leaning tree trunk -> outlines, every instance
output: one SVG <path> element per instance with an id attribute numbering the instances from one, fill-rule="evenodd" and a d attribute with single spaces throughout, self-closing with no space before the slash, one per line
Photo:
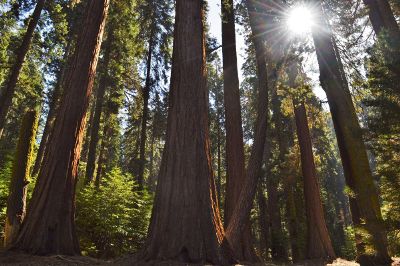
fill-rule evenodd
<path id="1" fill-rule="evenodd" d="M 388 0 L 363 0 L 364 4 L 368 7 L 369 13 L 369 17 L 374 30 L 376 34 L 379 34 L 381 31 L 386 29 L 392 37 L 400 39 L 400 30 L 395 17 L 392 11 Z"/>
<path id="2" fill-rule="evenodd" d="M 91 121 L 90 132 L 90 138 L 86 168 L 85 177 L 85 185 L 89 184 L 93 181 L 96 162 L 96 157 L 99 139 L 100 121 L 103 109 L 105 94 L 108 84 L 109 79 L 108 70 L 109 65 L 110 61 L 111 48 L 113 40 L 113 31 L 111 27 L 108 31 L 109 31 L 104 49 L 104 61 L 102 66 L 103 72 L 99 82 L 98 89 L 96 93 L 96 98 L 93 117 Z"/>
<path id="3" fill-rule="evenodd" d="M 21 125 L 15 158 L 13 164 L 10 188 L 7 206 L 5 227 L 4 236 L 4 245 L 6 248 L 12 246 L 16 240 L 22 223 L 25 217 L 26 209 L 27 186 L 29 182 L 29 177 L 32 155 L 36 135 L 38 118 L 38 112 L 33 110 L 27 112 L 24 116 Z"/>
<path id="4" fill-rule="evenodd" d="M 224 94 L 225 119 L 226 137 L 226 162 L 227 166 L 226 189 L 226 193 L 224 215 L 224 222 L 226 228 L 231 218 L 245 180 L 245 162 L 241 110 L 237 62 L 235 32 L 235 20 L 233 6 L 233 0 L 221 0 L 222 26 L 222 42 L 223 64 Z M 243 232 L 240 241 L 236 244 L 237 250 L 235 256 L 238 260 L 251 262 L 258 261 L 252 243 L 250 225 L 249 223 Z"/>
<path id="5" fill-rule="evenodd" d="M 320 188 L 317 178 L 311 139 L 304 103 L 298 103 L 295 99 L 293 103 L 296 123 L 296 128 L 300 149 L 301 161 L 303 177 L 307 221 L 307 259 L 316 259 L 331 260 L 336 257 L 327 228 L 324 215 L 320 193 Z"/>
<path id="6" fill-rule="evenodd" d="M 202 0 L 176 0 L 176 18 L 174 36 L 174 43 L 167 129 L 165 146 L 159 174 L 157 187 L 147 241 L 143 250 L 142 259 L 147 260 L 178 260 L 184 262 L 223 264 L 227 263 L 226 256 L 224 256 L 220 247 L 224 232 L 220 216 L 211 162 L 208 123 L 208 93 L 206 87 L 206 76 L 204 34 L 204 4 Z"/>
<path id="7" fill-rule="evenodd" d="M 293 103 L 296 125 L 296 129 L 300 151 L 301 164 L 302 168 L 304 190 L 307 224 L 307 259 L 321 259 L 330 261 L 336 257 L 329 234 L 326 224 L 320 193 L 320 187 L 317 177 L 311 138 L 308 122 L 306 110 L 304 103 L 298 99 L 297 100 L 296 94 L 293 99 Z M 297 88 L 296 79 L 299 73 L 296 63 L 294 63 L 288 68 L 289 86 L 293 88 Z"/>
<path id="8" fill-rule="evenodd" d="M 39 0 L 37 3 L 28 25 L 27 30 L 23 38 L 21 45 L 16 52 L 16 60 L 11 70 L 8 78 L 3 85 L 0 96 L 0 139 L 1 139 L 6 122 L 8 112 L 12 104 L 12 100 L 14 96 L 16 87 L 21 70 L 32 41 L 34 32 L 37 25 L 39 21 L 41 13 L 45 4 L 46 0 Z"/>
<path id="9" fill-rule="evenodd" d="M 69 70 L 66 76 L 65 91 L 55 123 L 51 139 L 48 145 L 48 149 L 38 176 L 37 182 L 28 210 L 26 218 L 24 222 L 15 247 L 20 250 L 35 254 L 80 254 L 78 241 L 75 230 L 74 216 L 75 208 L 75 190 L 82 139 L 85 125 L 85 117 L 89 99 L 92 89 L 105 22 L 109 4 L 109 0 L 88 0 L 82 27 L 77 40 L 77 47 L 72 58 Z"/>
<path id="10" fill-rule="evenodd" d="M 375 252 L 375 262 L 382 264 L 390 264 L 391 260 L 387 251 L 387 240 L 386 231 L 379 204 L 379 199 L 370 168 L 361 130 L 346 79 L 341 74 L 339 59 L 333 45 L 333 37 L 328 24 L 323 16 L 323 11 L 320 3 L 317 4 L 319 15 L 317 19 L 316 27 L 313 27 L 313 37 L 317 55 L 320 71 L 320 78 L 321 84 L 327 95 L 342 161 L 347 184 L 353 192 L 350 198 L 350 203 L 353 220 L 356 230 L 363 228 L 371 235 L 372 239 L 373 248 Z M 364 248 L 366 239 L 363 240 L 357 244 L 359 260 L 370 258 Z"/>
<path id="11" fill-rule="evenodd" d="M 256 51 L 256 59 L 257 67 L 259 92 L 258 97 L 257 116 L 255 128 L 255 135 L 247 170 L 246 174 L 246 178 L 230 221 L 226 231 L 224 243 L 229 244 L 236 254 L 240 253 L 240 248 L 236 245 L 241 242 L 241 237 L 249 222 L 250 213 L 252 208 L 253 202 L 257 189 L 258 179 L 261 173 L 262 164 L 266 137 L 268 110 L 268 89 L 266 63 L 266 53 L 260 30 L 258 26 L 261 21 L 256 12 L 254 0 L 246 1 L 249 14 L 254 46 Z"/>

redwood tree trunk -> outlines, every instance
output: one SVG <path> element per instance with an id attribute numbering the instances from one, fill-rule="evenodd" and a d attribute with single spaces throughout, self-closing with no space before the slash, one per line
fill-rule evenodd
<path id="1" fill-rule="evenodd" d="M 77 40 L 77 46 L 71 61 L 71 65 L 66 76 L 65 91 L 61 105 L 55 122 L 54 129 L 37 181 L 24 223 L 16 244 L 15 248 L 34 254 L 80 254 L 79 246 L 75 230 L 74 216 L 75 208 L 75 190 L 82 139 L 85 125 L 85 116 L 93 84 L 104 27 L 109 4 L 109 0 L 88 0 L 82 27 Z"/>
<path id="2" fill-rule="evenodd" d="M 85 185 L 89 184 L 93 181 L 96 162 L 97 146 L 98 148 L 100 125 L 100 121 L 103 109 L 105 94 L 108 84 L 109 77 L 108 76 L 108 68 L 110 60 L 111 46 L 112 45 L 113 33 L 112 29 L 109 29 L 109 33 L 106 40 L 103 66 L 104 68 L 98 87 L 95 104 L 93 119 L 91 120 L 90 135 L 90 140 L 89 145 L 87 162 L 85 176 Z"/>
<path id="3" fill-rule="evenodd" d="M 3 85 L 0 96 L 0 139 L 1 139 L 9 110 L 12 104 L 12 100 L 14 96 L 16 87 L 21 70 L 32 41 L 34 31 L 39 21 L 41 13 L 45 4 L 46 0 L 39 0 L 37 3 L 28 25 L 27 30 L 23 38 L 21 45 L 16 52 L 16 60 L 11 70 L 8 78 Z"/>
<path id="4" fill-rule="evenodd" d="M 227 166 L 226 189 L 226 193 L 224 215 L 224 222 L 226 228 L 231 218 L 245 180 L 245 162 L 241 110 L 237 62 L 235 32 L 235 22 L 233 6 L 233 0 L 221 0 L 222 26 L 222 41 L 223 63 L 224 95 L 225 118 L 226 138 L 226 162 Z M 253 247 L 251 237 L 250 224 L 248 224 L 241 237 L 240 241 L 236 244 L 238 253 L 234 253 L 237 259 L 252 262 L 257 260 Z"/>
<path id="5" fill-rule="evenodd" d="M 258 78 L 259 93 L 258 97 L 257 118 L 255 128 L 255 135 L 247 170 L 245 181 L 233 213 L 232 218 L 226 230 L 225 238 L 226 244 L 229 244 L 236 254 L 240 253 L 240 249 L 237 245 L 240 241 L 243 233 L 248 225 L 250 214 L 257 188 L 258 180 L 261 172 L 266 136 L 268 109 L 268 89 L 266 65 L 266 53 L 264 44 L 261 35 L 260 29 L 257 25 L 262 22 L 256 12 L 255 4 L 255 0 L 248 0 L 246 3 L 250 18 L 250 25 L 252 30 L 253 42 L 255 46 Z"/>
<path id="6" fill-rule="evenodd" d="M 22 223 L 25 217 L 26 209 L 27 186 L 29 182 L 29 177 L 33 147 L 35 140 L 37 128 L 38 116 L 37 111 L 29 111 L 24 115 L 20 130 L 16 153 L 13 165 L 12 172 L 6 215 L 6 219 L 4 235 L 4 245 L 6 248 L 11 246 L 16 240 Z"/>
<path id="7" fill-rule="evenodd" d="M 311 137 L 308 125 L 306 110 L 304 104 L 293 101 L 296 124 L 296 128 L 300 149 L 304 188 L 307 223 L 307 255 L 308 259 L 318 259 L 331 260 L 336 257 L 326 225 L 320 194 L 320 190 L 319 183 L 317 179 L 313 152 L 312 147 Z"/>
<path id="8" fill-rule="evenodd" d="M 178 260 L 184 262 L 223 264 L 228 263 L 220 247 L 224 232 L 218 206 L 211 161 L 208 125 L 208 93 L 206 87 L 205 49 L 204 40 L 204 4 L 202 0 L 176 0 L 176 14 L 172 68 L 166 141 L 159 173 L 158 182 L 148 236 L 142 256 L 143 260 Z"/>
<path id="9" fill-rule="evenodd" d="M 362 133 L 353 104 L 348 86 L 347 81 L 341 74 L 340 64 L 337 51 L 334 50 L 333 37 L 328 24 L 323 16 L 323 11 L 319 1 L 317 8 L 319 13 L 316 25 L 319 27 L 313 27 L 313 37 L 317 55 L 320 71 L 320 78 L 321 84 L 326 93 L 335 129 L 345 175 L 347 184 L 352 191 L 354 196 L 350 198 L 350 203 L 353 221 L 356 228 L 364 228 L 372 236 L 373 248 L 375 252 L 375 262 L 382 264 L 390 264 L 391 259 L 388 255 L 387 248 L 387 240 L 386 231 L 380 210 L 378 194 L 373 179 L 368 160 L 366 149 L 362 137 Z M 359 260 L 370 258 L 363 247 L 365 243 L 365 238 L 357 244 Z"/>

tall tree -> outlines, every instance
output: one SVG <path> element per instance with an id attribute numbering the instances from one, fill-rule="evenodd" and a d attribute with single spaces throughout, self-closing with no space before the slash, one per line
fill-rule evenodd
<path id="1" fill-rule="evenodd" d="M 102 66 L 103 70 L 97 90 L 96 94 L 96 98 L 94 111 L 93 118 L 91 121 L 90 134 L 90 138 L 88 154 L 85 176 L 85 183 L 86 185 L 93 181 L 94 174 L 95 168 L 97 146 L 99 141 L 100 121 L 103 110 L 103 108 L 106 90 L 107 89 L 110 77 L 109 76 L 108 71 L 110 60 L 113 38 L 113 32 L 114 30 L 109 23 L 109 27 L 106 42 L 104 45 L 104 61 Z"/>
<path id="2" fill-rule="evenodd" d="M 388 0 L 363 0 L 364 4 L 368 7 L 370 20 L 374 30 L 378 34 L 383 30 L 387 30 L 391 36 L 400 39 L 400 29 L 398 25 L 395 17 L 392 11 Z"/>
<path id="3" fill-rule="evenodd" d="M 250 20 L 250 25 L 252 32 L 252 40 L 255 47 L 258 81 L 258 95 L 257 116 L 255 128 L 254 141 L 252 147 L 248 165 L 246 171 L 246 178 L 241 191 L 230 222 L 227 228 L 224 241 L 232 248 L 235 254 L 240 253 L 240 247 L 237 246 L 247 225 L 248 226 L 250 214 L 257 189 L 258 179 L 261 174 L 261 171 L 266 137 L 268 110 L 268 91 L 266 55 L 265 44 L 263 40 L 261 30 L 262 20 L 257 12 L 256 1 L 252 0 L 247 0 L 246 4 Z"/>
<path id="4" fill-rule="evenodd" d="M 204 34 L 204 2 L 200 0 L 177 0 L 172 68 L 171 83 L 166 141 L 159 174 L 152 216 L 143 255 L 146 260 L 172 259 L 187 262 L 222 264 L 227 262 L 222 253 L 220 246 L 224 231 L 220 217 L 214 180 L 211 164 L 208 125 L 208 94 L 206 88 L 205 43 Z"/>
<path id="5" fill-rule="evenodd" d="M 147 125 L 150 115 L 149 102 L 152 91 L 159 81 L 160 75 L 165 76 L 165 72 L 169 67 L 168 62 L 170 57 L 169 52 L 169 48 L 170 44 L 169 37 L 172 33 L 172 24 L 170 20 L 171 15 L 170 14 L 172 7 L 172 0 L 162 1 L 153 1 L 155 0 L 145 1 L 142 0 L 139 5 L 138 11 L 142 13 L 140 23 L 143 32 L 137 36 L 145 39 L 147 43 L 147 52 L 145 56 L 146 74 L 145 83 L 142 89 L 142 101 L 143 99 L 140 135 L 139 154 L 137 178 L 139 189 L 143 189 L 145 167 L 147 162 L 146 157 Z"/>
<path id="6" fill-rule="evenodd" d="M 331 260 L 336 257 L 327 228 L 324 215 L 320 193 L 320 185 L 317 176 L 310 131 L 309 127 L 305 105 L 300 96 L 294 94 L 293 99 L 294 112 L 296 123 L 296 128 L 297 136 L 300 148 L 300 153 L 304 188 L 307 223 L 307 257 L 310 259 L 318 259 Z M 294 62 L 288 69 L 289 79 L 289 86 L 293 88 L 297 88 L 296 79 L 298 75 L 297 67 Z"/>
<path id="7" fill-rule="evenodd" d="M 221 0 L 222 28 L 222 43 L 223 65 L 224 93 L 225 120 L 226 136 L 226 162 L 227 166 L 226 189 L 226 193 L 224 215 L 225 228 L 229 223 L 245 180 L 245 162 L 242 123 L 237 62 L 235 31 L 235 17 L 234 13 L 233 0 Z M 239 253 L 235 254 L 236 258 L 240 260 L 251 261 L 255 261 L 256 257 L 252 245 L 250 226 L 249 224 L 243 233 L 240 241 L 237 246 Z"/>
<path id="8" fill-rule="evenodd" d="M 10 72 L 8 77 L 2 85 L 0 96 L 0 139 L 3 133 L 4 127 L 6 123 L 8 113 L 11 106 L 19 76 L 26 56 L 29 50 L 31 44 L 35 29 L 39 21 L 41 13 L 45 4 L 46 0 L 39 0 L 30 19 L 27 29 L 20 46 L 16 52 L 16 59 Z"/>
<path id="9" fill-rule="evenodd" d="M 77 44 L 66 77 L 65 92 L 55 123 L 54 128 L 37 181 L 27 214 L 16 244 L 16 248 L 34 254 L 76 254 L 80 253 L 74 223 L 74 209 L 75 187 L 77 179 L 78 164 L 85 123 L 85 117 L 89 99 L 92 89 L 105 22 L 109 4 L 109 0 L 88 0 L 86 7 L 82 29 L 78 35 Z"/>
<path id="10" fill-rule="evenodd" d="M 389 265 L 391 261 L 387 251 L 387 240 L 386 233 L 379 204 L 378 194 L 374 182 L 370 168 L 365 145 L 363 141 L 361 130 L 351 96 L 347 81 L 344 75 L 338 52 L 335 48 L 333 36 L 323 11 L 320 0 L 316 2 L 317 11 L 316 22 L 312 29 L 312 33 L 320 71 L 320 80 L 322 87 L 326 93 L 335 129 L 345 175 L 347 184 L 354 194 L 350 198 L 350 204 L 354 226 L 359 229 L 364 228 L 372 237 L 373 247 L 375 251 L 375 257 L 373 258 L 376 262 Z M 358 258 L 363 264 L 367 265 L 369 257 L 365 249 L 366 241 L 364 238 L 357 246 Z"/>
<path id="11" fill-rule="evenodd" d="M 29 176 L 34 143 L 36 135 L 38 118 L 38 112 L 30 109 L 24 116 L 20 130 L 16 153 L 13 165 L 8 201 L 7 206 L 4 239 L 4 247 L 10 247 L 16 240 L 26 213 L 26 208 L 27 186 L 29 182 Z"/>

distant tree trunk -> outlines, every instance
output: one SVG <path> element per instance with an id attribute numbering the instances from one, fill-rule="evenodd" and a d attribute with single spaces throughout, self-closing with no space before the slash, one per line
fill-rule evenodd
<path id="1" fill-rule="evenodd" d="M 299 243 L 299 239 L 297 212 L 295 202 L 294 188 L 293 179 L 295 179 L 288 176 L 285 181 L 284 187 L 286 200 L 286 209 L 288 225 L 287 225 L 289 233 L 290 239 L 290 243 L 292 262 L 296 263 L 303 259 L 298 243 Z"/>
<path id="2" fill-rule="evenodd" d="M 281 178 L 276 176 L 271 176 L 267 182 L 268 200 L 268 205 L 270 217 L 271 235 L 271 254 L 273 259 L 278 260 L 287 260 L 288 256 L 284 241 L 284 234 L 282 228 L 282 221 L 279 203 L 278 188 Z M 272 121 L 275 126 L 275 133 L 279 149 L 278 162 L 279 175 L 286 176 L 287 172 L 283 165 L 285 161 L 289 149 L 287 137 L 287 131 L 285 131 L 283 126 L 284 120 L 281 109 L 281 101 L 280 97 L 277 93 L 277 87 L 273 84 L 277 81 L 277 74 L 273 69 L 270 74 L 270 79 L 269 79 L 273 93 L 271 101 L 272 109 Z M 276 81 L 272 82 L 272 80 Z"/>
<path id="3" fill-rule="evenodd" d="M 86 162 L 88 157 L 90 141 L 91 134 L 91 130 L 93 123 L 95 111 L 96 106 L 94 101 L 97 97 L 97 91 L 95 91 L 92 95 L 90 101 L 89 99 L 89 104 L 90 110 L 86 114 L 86 118 L 85 116 L 86 122 L 86 128 L 85 136 L 83 140 L 84 141 L 81 153 L 81 156 L 80 161 L 82 161 Z"/>
<path id="4" fill-rule="evenodd" d="M 11 70 L 8 78 L 2 86 L 3 87 L 0 94 L 0 139 L 1 139 L 6 122 L 8 112 L 12 104 L 12 100 L 14 96 L 16 87 L 21 70 L 27 54 L 29 50 L 33 37 L 34 31 L 39 21 L 41 13 L 45 4 L 46 0 L 39 0 L 37 3 L 28 25 L 27 30 L 23 38 L 21 45 L 16 52 L 16 60 Z"/>
<path id="5" fill-rule="evenodd" d="M 224 232 L 223 226 L 220 217 L 213 174 L 211 164 L 208 124 L 208 93 L 206 87 L 206 76 L 204 36 L 204 2 L 200 0 L 177 0 L 176 4 L 174 40 L 168 119 L 165 146 L 161 163 L 152 215 L 148 233 L 148 238 L 142 256 L 143 260 L 177 260 L 183 262 L 224 264 L 228 262 L 220 247 Z"/>
<path id="6" fill-rule="evenodd" d="M 42 166 L 38 176 L 37 182 L 28 210 L 26 218 L 24 222 L 15 247 L 20 250 L 35 254 L 80 254 L 79 245 L 75 230 L 74 218 L 75 206 L 75 191 L 80 153 L 85 124 L 85 116 L 94 80 L 103 32 L 109 4 L 109 0 L 88 0 L 83 22 L 77 41 L 77 45 L 72 58 L 70 67 L 66 76 L 65 91 L 55 123 L 54 128 Z"/>
<path id="7" fill-rule="evenodd" d="M 152 25 L 149 41 L 148 53 L 146 63 L 146 77 L 145 86 L 142 94 L 143 100 L 141 128 L 140 137 L 140 143 L 139 160 L 137 182 L 138 180 L 138 186 L 139 190 L 143 190 L 144 174 L 144 170 L 146 162 L 145 154 L 146 150 L 147 127 L 147 123 L 149 114 L 149 107 L 148 107 L 150 95 L 151 85 L 151 76 L 152 60 L 154 41 L 155 36 L 154 35 L 154 26 Z"/>
<path id="8" fill-rule="evenodd" d="M 100 79 L 96 96 L 93 118 L 91 122 L 90 133 L 90 138 L 86 168 L 85 177 L 85 185 L 89 184 L 93 181 L 96 162 L 97 147 L 99 141 L 100 121 L 103 109 L 105 94 L 108 84 L 109 77 L 108 74 L 108 68 L 110 60 L 111 48 L 112 43 L 113 39 L 113 30 L 109 28 L 109 32 L 104 49 L 104 60 L 103 64 L 104 70 Z"/>
<path id="9" fill-rule="evenodd" d="M 293 101 L 297 133 L 300 149 L 304 188 L 306 212 L 307 218 L 307 255 L 308 259 L 324 259 L 331 260 L 336 257 L 326 225 L 320 194 L 320 187 L 317 178 L 313 152 L 312 147 L 311 137 L 308 125 L 306 110 L 304 104 Z"/>
<path id="10" fill-rule="evenodd" d="M 51 97 L 51 101 L 49 105 L 49 110 L 44 129 L 37 154 L 34 166 L 32 172 L 32 176 L 36 176 L 38 173 L 44 157 L 46 146 L 48 142 L 53 126 L 59 102 L 61 95 L 61 81 L 62 71 L 60 71 L 57 82 Z"/>
<path id="11" fill-rule="evenodd" d="M 266 199 L 264 193 L 264 188 L 262 184 L 262 182 L 260 182 L 257 194 L 257 201 L 259 209 L 259 216 L 258 218 L 260 230 L 260 248 L 261 254 L 265 254 L 265 258 L 266 257 L 268 256 L 269 244 L 269 231 L 270 227 L 268 223 L 267 206 L 267 204 Z"/>
<path id="12" fill-rule="evenodd" d="M 42 136 L 37 154 L 32 172 L 32 176 L 36 176 L 39 172 L 47 146 L 50 137 L 53 130 L 55 117 L 56 117 L 63 91 L 63 87 L 65 76 L 71 55 L 72 51 L 72 47 L 76 39 L 76 27 L 74 27 L 76 21 L 75 20 L 71 22 L 71 29 L 68 35 L 68 42 L 65 49 L 64 56 L 65 60 L 61 64 L 61 68 L 58 74 L 56 83 L 53 91 L 51 96 L 51 100 L 49 106 L 49 111 L 46 120 L 46 122 Z M 70 1 L 72 6 L 75 5 L 77 0 Z"/>
<path id="13" fill-rule="evenodd" d="M 388 0 L 363 0 L 364 4 L 368 7 L 369 13 L 369 17 L 374 30 L 377 35 L 384 29 L 388 30 L 389 34 L 393 37 L 400 39 L 400 30 L 394 15 L 389 4 Z"/>
<path id="14" fill-rule="evenodd" d="M 366 150 L 362 137 L 362 133 L 353 104 L 347 82 L 341 74 L 340 65 L 337 51 L 334 50 L 333 37 L 328 24 L 323 16 L 323 10 L 319 3 L 318 8 L 319 15 L 315 24 L 319 26 L 313 28 L 313 37 L 317 55 L 320 71 L 320 78 L 321 84 L 327 95 L 342 161 L 347 184 L 353 192 L 353 196 L 350 199 L 350 203 L 353 221 L 356 229 L 365 228 L 372 237 L 372 240 L 376 254 L 374 259 L 376 263 L 389 265 L 391 261 L 387 251 L 387 241 L 386 232 L 380 209 L 378 196 L 370 168 Z M 368 259 L 369 257 L 364 249 L 365 239 L 357 244 L 359 260 Z M 365 224 L 360 221 L 364 220 Z"/>
<path id="15" fill-rule="evenodd" d="M 222 41 L 223 63 L 224 95 L 225 118 L 226 138 L 226 162 L 227 166 L 226 189 L 224 220 L 225 228 L 227 227 L 231 218 L 245 180 L 245 163 L 243 137 L 241 111 L 237 62 L 235 32 L 235 20 L 233 6 L 233 0 L 221 0 L 222 26 Z M 252 243 L 250 225 L 249 223 L 241 236 L 241 240 L 236 244 L 238 253 L 235 253 L 235 257 L 241 261 L 246 261 L 253 262 L 257 260 Z"/>
<path id="16" fill-rule="evenodd" d="M 249 14 L 252 33 L 252 37 L 256 52 L 256 59 L 257 67 L 259 92 L 258 97 L 257 116 L 255 128 L 254 140 L 248 165 L 245 181 L 233 213 L 232 218 L 226 230 L 225 241 L 229 244 L 236 254 L 240 253 L 240 248 L 236 245 L 239 243 L 244 230 L 248 226 L 250 214 L 257 189 L 258 180 L 261 172 L 266 136 L 268 109 L 268 89 L 266 63 L 266 53 L 263 41 L 260 37 L 261 35 L 260 29 L 257 25 L 261 22 L 256 12 L 254 0 L 248 0 L 246 3 Z"/>
<path id="17" fill-rule="evenodd" d="M 110 128 L 108 123 L 106 123 L 103 130 L 103 138 L 101 142 L 100 153 L 98 159 L 98 164 L 96 174 L 95 183 L 95 187 L 98 189 L 100 187 L 101 181 L 102 176 L 104 172 L 104 166 L 106 158 L 105 153 L 107 146 L 107 141 L 109 136 L 109 132 Z"/>
<path id="18" fill-rule="evenodd" d="M 4 245 L 6 248 L 12 246 L 16 240 L 22 223 L 25 217 L 26 209 L 27 186 L 29 182 L 29 177 L 32 155 L 37 129 L 38 115 L 37 111 L 29 111 L 24 115 L 21 126 L 13 166 L 10 187 L 7 205 L 6 218 L 4 236 Z"/>

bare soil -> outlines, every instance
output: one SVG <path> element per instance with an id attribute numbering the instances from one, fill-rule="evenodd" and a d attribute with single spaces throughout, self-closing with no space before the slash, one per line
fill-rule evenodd
<path id="1" fill-rule="evenodd" d="M 60 255 L 46 256 L 35 256 L 22 253 L 13 252 L 7 251 L 9 252 L 0 252 L 0 266 L 5 265 L 35 266 L 64 266 L 87 265 L 100 265 L 105 266 L 109 265 L 124 266 L 133 265 L 142 266 L 150 266 L 154 265 L 161 266 L 184 266 L 189 264 L 173 261 L 156 261 L 144 263 L 142 262 L 137 262 L 133 255 L 129 255 L 110 261 L 106 261 L 83 256 L 64 256 Z M 254 266 L 283 266 L 287 265 L 298 266 L 356 266 L 360 264 L 342 259 L 337 259 L 331 265 L 313 261 L 309 261 L 298 264 L 278 264 L 270 263 L 258 264 Z M 400 258 L 394 258 L 395 262 L 391 266 L 400 266 Z"/>

